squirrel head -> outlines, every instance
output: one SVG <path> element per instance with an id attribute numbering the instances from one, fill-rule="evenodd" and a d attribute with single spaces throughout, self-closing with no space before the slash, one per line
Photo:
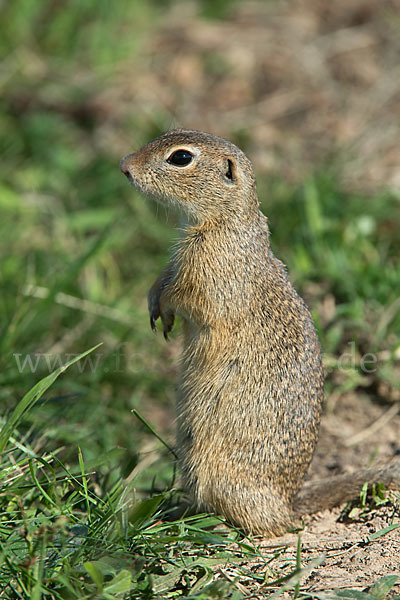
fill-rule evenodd
<path id="1" fill-rule="evenodd" d="M 155 139 L 134 153 L 126 155 L 120 162 L 120 168 L 135 188 L 147 195 L 152 196 L 162 203 L 174 206 L 183 211 L 191 223 L 200 224 L 211 221 L 242 219 L 249 219 L 258 212 L 258 203 L 253 169 L 249 160 L 241 150 L 229 141 L 213 135 L 194 130 L 176 129 L 166 133 Z"/>

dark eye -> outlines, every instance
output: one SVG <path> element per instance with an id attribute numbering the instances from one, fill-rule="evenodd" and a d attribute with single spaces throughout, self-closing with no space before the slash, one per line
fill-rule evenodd
<path id="1" fill-rule="evenodd" d="M 174 152 L 171 155 L 167 160 L 167 162 L 176 166 L 181 166 L 179 167 L 187 166 L 191 162 L 193 158 L 193 153 L 192 155 L 189 151 L 182 149 Z"/>

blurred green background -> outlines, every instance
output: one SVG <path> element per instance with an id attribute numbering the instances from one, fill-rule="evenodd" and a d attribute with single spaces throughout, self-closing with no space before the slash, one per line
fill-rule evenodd
<path id="1" fill-rule="evenodd" d="M 97 468 L 100 492 L 122 478 L 135 478 L 139 495 L 170 486 L 174 464 L 167 450 L 131 412 L 135 408 L 172 445 L 174 426 L 173 405 L 180 345 L 178 328 L 169 345 L 150 331 L 146 302 L 147 290 L 167 260 L 169 248 L 175 237 L 176 217 L 138 195 L 119 172 L 119 159 L 167 129 L 178 126 L 208 130 L 237 142 L 255 163 L 262 210 L 269 216 L 274 251 L 287 265 L 293 282 L 312 308 L 322 342 L 327 370 L 327 395 L 352 393 L 362 387 L 371 397 L 388 404 L 399 399 L 400 163 L 398 148 L 400 113 L 398 63 L 400 20 L 394 4 L 368 1 L 309 2 L 207 2 L 72 0 L 4 0 L 0 4 L 1 21 L 0 122 L 1 165 L 0 190 L 0 344 L 0 385 L 1 415 L 4 419 L 33 384 L 71 357 L 101 342 L 103 346 L 64 374 L 24 420 L 19 432 L 37 453 L 54 451 L 72 466 L 77 464 L 79 446 L 87 462 L 106 457 Z M 354 362 L 344 371 L 338 362 L 353 342 Z M 372 352 L 377 361 L 371 373 L 362 368 L 362 356 Z"/>

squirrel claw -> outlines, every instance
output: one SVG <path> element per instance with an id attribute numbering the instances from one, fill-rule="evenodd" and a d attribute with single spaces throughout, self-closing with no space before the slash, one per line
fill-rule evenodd
<path id="1" fill-rule="evenodd" d="M 154 333 L 157 333 L 157 330 L 155 320 L 153 316 L 151 314 L 150 319 L 150 324 L 151 328 Z"/>
<path id="2" fill-rule="evenodd" d="M 163 329 L 163 331 L 164 337 L 166 341 L 169 341 L 168 335 L 172 330 L 174 322 L 174 314 L 172 311 L 162 315 Z"/>

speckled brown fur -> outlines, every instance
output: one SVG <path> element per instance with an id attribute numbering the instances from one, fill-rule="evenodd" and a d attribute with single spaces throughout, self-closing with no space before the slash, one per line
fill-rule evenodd
<path id="1" fill-rule="evenodd" d="M 252 533 L 279 535 L 292 525 L 300 514 L 351 498 L 358 491 L 349 478 L 341 482 L 342 494 L 333 480 L 308 484 L 299 492 L 316 444 L 323 396 L 323 376 L 320 347 L 310 313 L 288 279 L 284 265 L 274 256 L 270 248 L 267 218 L 260 212 L 252 165 L 242 151 L 225 139 L 193 130 L 172 130 L 121 160 L 121 170 L 138 190 L 180 210 L 188 220 L 184 235 L 177 245 L 170 261 L 149 292 L 149 308 L 152 326 L 161 317 L 165 335 L 172 329 L 175 313 L 182 318 L 184 327 L 184 346 L 177 403 L 177 445 L 184 482 L 199 507 L 216 511 Z M 188 166 L 177 166 L 166 161 L 175 151 L 188 150 L 194 157 Z"/>

